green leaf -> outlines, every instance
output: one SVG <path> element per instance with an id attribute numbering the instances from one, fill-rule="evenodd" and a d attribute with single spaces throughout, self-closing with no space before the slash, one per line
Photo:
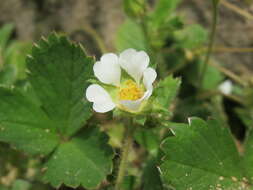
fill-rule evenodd
<path id="1" fill-rule="evenodd" d="M 193 115 L 198 115 L 200 118 L 205 119 L 206 119 L 212 115 L 212 114 L 208 108 L 208 104 L 207 103 L 203 101 L 199 101 L 195 96 L 189 96 L 182 99 L 177 104 L 177 108 L 174 112 L 173 119 L 174 117 L 175 121 L 182 122 L 186 122 L 188 117 L 190 117 Z"/>
<path id="2" fill-rule="evenodd" d="M 140 26 L 140 25 L 129 19 L 127 20 L 126 20 L 124 24 L 120 26 L 117 33 L 116 38 L 115 44 L 118 51 L 122 51 L 129 48 L 133 48 L 137 50 L 143 50 L 147 51 L 147 44 L 144 33 L 143 32 Z"/>
<path id="3" fill-rule="evenodd" d="M 178 190 L 184 190 L 188 189 L 195 190 L 208 190 L 206 189 L 215 190 L 220 189 L 227 190 L 240 189 L 244 190 L 248 189 L 241 165 L 240 158 L 235 146 L 232 136 L 227 128 L 221 128 L 216 121 L 212 120 L 206 122 L 197 118 L 191 118 L 188 125 L 177 126 L 173 128 L 175 135 L 174 137 L 168 137 L 163 143 L 162 148 L 166 156 L 164 161 L 161 167 L 162 177 L 165 183 L 172 186 Z"/>
<path id="4" fill-rule="evenodd" d="M 10 64 L 15 66 L 17 74 L 16 78 L 20 80 L 26 78 L 26 57 L 31 51 L 32 45 L 33 44 L 29 43 L 14 42 L 10 44 L 6 50 L 5 55 L 5 64 Z"/>
<path id="5" fill-rule="evenodd" d="M 223 105 L 224 97 L 221 95 L 218 95 L 211 97 L 209 101 L 204 103 L 207 110 L 210 110 L 210 114 L 207 115 L 207 118 L 215 118 L 216 121 L 219 122 L 220 125 L 225 127 L 229 127 L 228 120 L 228 116 L 225 110 L 224 103 Z"/>
<path id="6" fill-rule="evenodd" d="M 158 171 L 156 159 L 153 158 L 148 161 L 143 171 L 142 182 L 143 180 L 143 189 L 148 190 L 163 190 L 163 185 L 161 180 L 159 171 Z"/>
<path id="7" fill-rule="evenodd" d="M 159 148 L 160 142 L 159 134 L 157 133 L 160 131 L 153 129 L 147 129 L 139 128 L 135 133 L 135 137 L 136 141 L 146 149 L 148 150 L 150 154 L 155 155 L 157 154 Z"/>
<path id="8" fill-rule="evenodd" d="M 196 24 L 183 28 L 185 29 L 175 31 L 174 33 L 174 37 L 178 44 L 175 45 L 180 47 L 190 49 L 197 48 L 201 46 L 207 41 L 208 37 L 207 31 L 204 28 L 197 24 Z"/>
<path id="9" fill-rule="evenodd" d="M 9 39 L 14 27 L 12 24 L 7 24 L 3 26 L 0 30 L 0 49 L 4 49 Z"/>
<path id="10" fill-rule="evenodd" d="M 183 28 L 183 22 L 181 17 L 177 16 L 171 16 L 170 19 L 169 19 L 161 25 L 156 27 L 154 27 L 152 22 L 149 22 L 148 31 L 150 42 L 152 47 L 157 48 L 155 49 L 160 49 L 168 45 L 168 41 L 169 43 L 173 40 L 174 42 L 174 33 L 175 31 L 180 29 Z M 171 56 L 167 54 L 166 54 L 166 56 Z M 174 53 L 172 56 L 174 55 L 175 57 Z"/>
<path id="11" fill-rule="evenodd" d="M 0 184 L 0 190 L 8 190 L 8 188 Z"/>
<path id="12" fill-rule="evenodd" d="M 44 181 L 48 182 L 55 187 L 59 187 L 63 183 L 71 187 L 77 187 L 81 185 L 87 188 L 95 188 L 101 181 L 106 179 L 106 175 L 111 172 L 112 166 L 112 158 L 113 156 L 111 148 L 107 145 L 108 138 L 104 134 L 100 132 L 95 128 L 85 129 L 85 131 L 79 135 L 75 137 L 70 141 L 62 143 L 51 157 L 48 162 L 45 166 L 46 170 L 44 177 Z"/>
<path id="13" fill-rule="evenodd" d="M 84 100 L 84 92 L 88 85 L 87 79 L 91 78 L 92 74 L 92 64 L 94 60 L 91 58 L 86 56 L 82 47 L 78 45 L 70 43 L 66 37 L 62 36 L 57 36 L 56 34 L 52 34 L 46 39 L 42 39 L 38 44 L 33 47 L 31 56 L 27 60 L 28 64 L 28 68 L 30 71 L 29 80 L 37 95 L 41 101 L 44 111 L 49 115 L 50 119 L 56 122 L 58 130 L 64 135 L 69 136 L 73 134 L 82 127 L 91 115 L 90 103 L 86 100 Z"/>
<path id="14" fill-rule="evenodd" d="M 212 66 L 208 66 L 206 72 L 205 76 L 204 77 L 202 88 L 205 89 L 211 89 L 209 90 L 217 89 L 218 87 L 225 77 L 224 76 L 220 71 Z M 201 67 L 203 65 L 202 63 Z"/>
<path id="15" fill-rule="evenodd" d="M 55 147 L 58 143 L 59 138 L 55 132 L 56 128 L 54 127 L 56 126 L 50 119 L 45 112 L 44 112 L 36 105 L 32 103 L 29 99 L 25 97 L 20 93 L 16 91 L 11 91 L 0 87 L 0 98 L 1 96 L 0 105 L 0 140 L 10 143 L 17 147 L 19 149 L 31 154 L 47 154 L 51 152 Z"/>
<path id="16" fill-rule="evenodd" d="M 152 20 L 152 24 L 157 27 L 159 27 L 163 24 L 168 20 L 172 13 L 181 1 L 182 0 L 159 0 L 156 4 L 154 12 L 151 15 Z"/>
<path id="17" fill-rule="evenodd" d="M 24 180 L 19 180 L 21 179 L 17 180 L 16 180 L 13 185 L 11 189 L 12 190 L 29 190 L 31 186 L 32 185 L 28 182 Z"/>
<path id="18" fill-rule="evenodd" d="M 203 81 L 202 88 L 206 90 L 217 90 L 218 87 L 224 79 L 225 77 L 218 69 L 211 65 L 208 65 L 207 68 Z M 189 82 L 193 84 L 194 86 L 198 86 L 199 82 L 199 72 L 202 71 L 203 64 L 203 60 L 197 60 L 184 70 L 184 75 L 186 79 L 187 77 L 187 82 Z M 215 60 L 210 60 L 213 61 Z"/>
<path id="19" fill-rule="evenodd" d="M 2 187 L 0 184 L 0 190 L 52 190 L 52 188 L 41 183 L 36 182 L 34 181 L 30 182 L 22 179 L 18 179 L 14 181 L 11 187 L 7 188 L 8 187 Z"/>
<path id="20" fill-rule="evenodd" d="M 160 108 L 166 110 L 168 110 L 169 107 L 172 102 L 176 96 L 178 92 L 181 82 L 182 81 L 178 78 L 174 78 L 171 76 L 169 76 L 162 80 L 161 80 L 155 88 L 153 96 L 155 101 L 155 108 Z"/>
<path id="21" fill-rule="evenodd" d="M 252 184 L 253 180 L 253 167 L 252 169 L 253 161 L 253 133 L 252 128 L 251 129 L 248 129 L 248 131 L 244 145 L 245 149 L 244 156 L 244 164 L 245 170 L 247 174 L 248 180 L 249 178 Z M 252 124 L 251 122 L 251 128 L 253 123 L 253 122 L 251 119 Z"/>
<path id="22" fill-rule="evenodd" d="M 1 85 L 9 86 L 13 85 L 19 80 L 24 80 L 26 77 L 26 57 L 29 52 L 30 54 L 31 44 L 29 43 L 25 43 L 13 42 L 5 51 L 3 57 L 3 62 L 4 64 L 1 72 L 0 73 L 0 81 Z"/>

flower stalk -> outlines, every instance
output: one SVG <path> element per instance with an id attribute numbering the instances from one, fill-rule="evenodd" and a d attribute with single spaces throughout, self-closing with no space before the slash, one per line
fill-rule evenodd
<path id="1" fill-rule="evenodd" d="M 133 138 L 134 130 L 132 118 L 128 118 L 125 125 L 125 133 L 124 142 L 122 147 L 122 151 L 120 163 L 118 172 L 115 185 L 115 190 L 121 190 L 121 185 L 125 176 L 126 170 L 127 170 L 128 160 L 128 156 L 131 149 L 132 144 L 133 142 Z"/>
<path id="2" fill-rule="evenodd" d="M 213 5 L 212 12 L 212 26 L 210 39 L 207 52 L 206 55 L 201 72 L 200 71 L 199 82 L 199 89 L 203 88 L 202 87 L 205 74 L 206 73 L 210 58 L 210 56 L 212 52 L 213 48 L 214 40 L 216 33 L 217 26 L 218 14 L 218 8 L 219 0 L 212 0 L 212 7 Z"/>

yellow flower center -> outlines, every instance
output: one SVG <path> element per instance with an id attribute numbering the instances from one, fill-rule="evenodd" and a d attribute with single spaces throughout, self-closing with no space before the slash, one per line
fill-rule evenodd
<path id="1" fill-rule="evenodd" d="M 143 89 L 140 88 L 135 82 L 131 80 L 127 80 L 127 82 L 126 80 L 123 86 L 125 87 L 121 87 L 119 91 L 119 99 L 122 100 L 135 100 L 140 99 L 143 95 L 144 94 Z"/>

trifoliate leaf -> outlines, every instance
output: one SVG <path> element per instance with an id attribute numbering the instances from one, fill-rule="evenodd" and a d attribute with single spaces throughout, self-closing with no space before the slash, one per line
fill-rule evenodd
<path id="1" fill-rule="evenodd" d="M 169 107 L 172 102 L 176 96 L 178 92 L 181 82 L 181 80 L 177 78 L 173 78 L 172 76 L 169 76 L 159 82 L 154 91 L 154 92 L 153 96 L 155 101 L 154 106 L 156 106 L 155 108 L 161 109 L 164 110 L 168 110 Z"/>
<path id="2" fill-rule="evenodd" d="M 133 48 L 137 50 L 146 50 L 147 52 L 147 46 L 145 36 L 140 26 L 140 25 L 129 19 L 130 20 L 126 20 L 125 22 L 118 30 L 115 43 L 117 50 L 121 52 L 122 51 L 129 48 Z"/>
<path id="3" fill-rule="evenodd" d="M 55 147 L 58 143 L 59 138 L 56 133 L 56 126 L 50 119 L 46 113 L 41 110 L 38 106 L 34 104 L 20 93 L 16 91 L 11 91 L 0 87 L 0 98 L 1 96 L 0 105 L 0 140 L 10 143 L 22 150 L 31 154 L 47 154 L 51 152 Z"/>
<path id="4" fill-rule="evenodd" d="M 86 121 L 91 115 L 90 105 L 83 98 L 85 89 L 88 84 L 87 79 L 91 77 L 93 59 L 87 57 L 81 47 L 71 43 L 64 37 L 60 37 L 54 34 L 47 39 L 42 40 L 32 49 L 32 54 L 27 60 L 29 68 L 29 84 L 32 85 L 26 89 L 9 90 L 0 87 L 0 140 L 10 143 L 28 153 L 35 154 L 52 155 L 46 165 L 46 171 L 44 179 L 49 182 L 55 187 L 64 184 L 75 187 L 81 185 L 87 188 L 94 188 L 105 179 L 107 174 L 111 172 L 112 151 L 107 145 L 107 138 L 97 130 L 87 129 L 74 138 L 73 136 L 75 132 L 85 125 Z"/>
<path id="5" fill-rule="evenodd" d="M 36 45 L 32 48 L 32 56 L 27 59 L 28 65 L 30 72 L 29 80 L 37 95 L 40 99 L 42 104 L 43 110 L 49 115 L 50 119 L 56 122 L 58 130 L 63 134 L 68 136 L 73 134 L 84 125 L 86 120 L 90 117 L 91 113 L 90 105 L 87 100 L 84 100 L 84 92 L 88 85 L 86 81 L 87 79 L 91 78 L 92 72 L 92 64 L 93 60 L 85 55 L 84 51 L 81 46 L 70 43 L 66 37 L 59 36 L 52 34 L 47 39 L 43 39 Z"/>
<path id="6" fill-rule="evenodd" d="M 161 167 L 162 177 L 165 183 L 171 185 L 178 190 L 184 190 L 188 189 L 195 190 L 207 190 L 205 189 L 215 190 L 219 189 L 228 190 L 239 189 L 244 190 L 249 189 L 242 169 L 239 155 L 237 151 L 231 135 L 227 128 L 221 128 L 216 121 L 212 120 L 206 122 L 197 118 L 191 118 L 189 125 L 185 125 L 177 126 L 173 128 L 175 135 L 174 137 L 168 137 L 163 143 L 162 148 L 166 156 L 164 161 Z"/>
<path id="7" fill-rule="evenodd" d="M 48 162 L 45 166 L 46 171 L 44 176 L 44 180 L 49 183 L 55 187 L 59 187 L 63 183 L 71 187 L 77 187 L 80 185 L 87 188 L 94 188 L 103 180 L 105 180 L 107 174 L 111 172 L 112 162 L 112 151 L 107 144 L 108 138 L 104 134 L 100 132 L 95 128 L 91 128 L 84 131 L 79 135 L 68 141 L 62 143 L 51 157 Z"/>

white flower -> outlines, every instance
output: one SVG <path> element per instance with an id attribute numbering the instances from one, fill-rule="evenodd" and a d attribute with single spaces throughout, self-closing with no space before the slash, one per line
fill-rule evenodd
<path id="1" fill-rule="evenodd" d="M 113 110 L 116 107 L 123 110 L 130 112 L 139 112 L 146 101 L 152 94 L 153 90 L 153 83 L 156 79 L 157 75 L 156 71 L 152 68 L 148 67 L 150 60 L 148 55 L 143 51 L 137 51 L 133 49 L 127 49 L 118 56 L 116 54 L 110 53 L 104 54 L 99 61 L 96 62 L 93 67 L 94 74 L 100 82 L 104 83 L 104 85 L 93 84 L 88 87 L 86 91 L 86 97 L 88 101 L 93 102 L 93 108 L 96 112 L 103 113 Z"/>
<path id="2" fill-rule="evenodd" d="M 220 87 L 218 87 L 220 91 L 221 92 L 226 95 L 227 95 L 231 94 L 233 86 L 232 82 L 229 80 L 227 80 L 225 81 L 218 86 Z"/>

